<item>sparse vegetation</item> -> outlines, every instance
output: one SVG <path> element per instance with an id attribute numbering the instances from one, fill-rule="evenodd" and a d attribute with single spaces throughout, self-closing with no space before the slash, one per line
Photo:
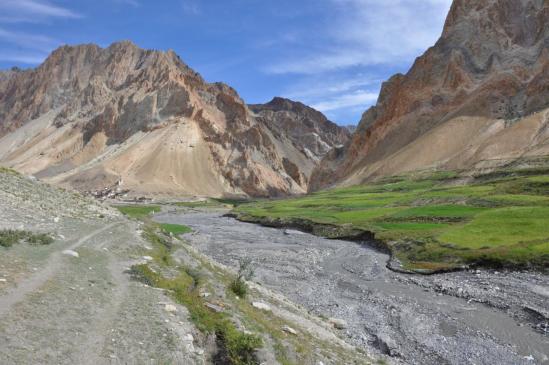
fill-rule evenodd
<path id="1" fill-rule="evenodd" d="M 8 229 L 0 231 L 0 246 L 6 247 L 10 247 L 20 242 L 24 241 L 32 245 L 46 245 L 51 244 L 54 240 L 50 235 L 43 233 L 34 233 L 29 231 L 19 230 L 11 230 Z"/>
<path id="2" fill-rule="evenodd" d="M 242 259 L 239 263 L 239 269 L 237 275 L 230 285 L 230 288 L 233 293 L 242 298 L 245 298 L 248 289 L 247 287 L 246 280 L 251 280 L 254 275 L 254 270 L 252 266 L 252 263 L 250 259 Z"/>
<path id="3" fill-rule="evenodd" d="M 189 269 L 183 266 L 176 266 L 171 256 L 173 245 L 166 233 L 183 232 L 189 232 L 189 228 L 185 226 L 175 225 L 156 224 L 148 218 L 149 213 L 157 210 L 151 209 L 138 210 L 130 209 L 130 215 L 137 216 L 146 223 L 143 233 L 144 237 L 152 244 L 153 248 L 149 253 L 153 260 L 154 269 L 148 264 L 134 265 L 131 269 L 131 274 L 133 278 L 150 286 L 166 289 L 175 300 L 186 307 L 190 314 L 190 318 L 199 330 L 208 333 L 215 333 L 220 350 L 217 355 L 219 362 L 238 365 L 249 365 L 258 363 L 255 356 L 255 350 L 263 345 L 260 337 L 239 331 L 226 313 L 212 311 L 205 306 L 206 302 L 200 295 L 199 290 L 201 283 L 201 276 L 198 271 Z M 128 210 L 124 210 L 126 215 Z"/>
<path id="4" fill-rule="evenodd" d="M 459 174 L 455 172 L 422 173 L 388 178 L 370 184 L 340 189 L 329 190 L 294 199 L 260 201 L 242 205 L 235 209 L 242 219 L 254 221 L 276 221 L 279 225 L 295 223 L 300 220 L 341 227 L 341 236 L 351 228 L 374 233 L 376 238 L 383 242 L 407 268 L 432 270 L 451 269 L 466 264 L 489 266 L 545 268 L 549 266 L 549 216 L 548 169 L 539 168 L 526 170 L 501 170 L 496 173 L 477 176 L 467 184 L 457 184 Z"/>
<path id="5" fill-rule="evenodd" d="M 209 333 L 215 333 L 218 339 L 219 344 L 223 346 L 222 356 L 227 358 L 230 364 L 242 365 L 257 364 L 254 353 L 257 348 L 261 346 L 262 341 L 259 337 L 238 331 L 228 317 L 223 313 L 214 312 L 206 307 L 204 301 L 200 296 L 197 289 L 198 285 L 193 278 L 185 269 L 179 267 L 179 272 L 177 276 L 170 279 L 157 272 L 152 270 L 146 263 L 140 265 L 136 265 L 131 268 L 131 273 L 134 278 L 146 284 L 151 286 L 168 290 L 176 301 L 186 307 L 189 311 L 191 320 L 201 331 Z"/>
<path id="6" fill-rule="evenodd" d="M 0 173 L 6 174 L 19 175 L 19 173 L 15 170 L 6 167 L 0 166 Z"/>

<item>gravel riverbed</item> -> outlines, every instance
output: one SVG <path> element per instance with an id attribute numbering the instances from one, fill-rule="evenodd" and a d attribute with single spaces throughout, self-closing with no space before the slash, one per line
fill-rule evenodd
<path id="1" fill-rule="evenodd" d="M 194 232 L 184 236 L 192 245 L 218 262 L 236 268 L 243 257 L 251 259 L 255 267 L 255 281 L 272 290 L 279 292 L 317 315 L 340 320 L 341 334 L 348 342 L 372 353 L 381 353 L 390 355 L 394 363 L 423 364 L 549 364 L 549 336 L 547 325 L 549 310 L 549 277 L 543 274 L 523 272 L 467 271 L 426 276 L 401 274 L 386 269 L 388 256 L 364 244 L 338 240 L 330 240 L 291 230 L 269 228 L 242 222 L 223 216 L 223 212 L 175 211 L 161 213 L 154 218 L 160 222 L 185 224 L 193 228 Z"/>

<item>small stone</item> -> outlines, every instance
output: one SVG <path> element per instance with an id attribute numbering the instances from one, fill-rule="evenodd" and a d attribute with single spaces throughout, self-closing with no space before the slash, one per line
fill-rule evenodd
<path id="1" fill-rule="evenodd" d="M 331 318 L 330 317 L 329 322 L 334 328 L 341 330 L 347 328 L 347 322 L 344 320 L 335 318 Z"/>
<path id="2" fill-rule="evenodd" d="M 284 232 L 285 235 L 303 235 L 304 233 L 300 231 L 291 229 L 285 229 Z"/>
<path id="3" fill-rule="evenodd" d="M 186 334 L 183 339 L 184 341 L 193 342 L 194 340 L 194 338 L 192 334 Z"/>
<path id="4" fill-rule="evenodd" d="M 264 303 L 260 302 L 252 302 L 252 306 L 258 309 L 267 311 L 271 311 L 271 307 L 268 305 Z"/>
<path id="5" fill-rule="evenodd" d="M 58 217 L 56 217 L 52 220 L 56 223 L 58 223 L 60 220 L 60 218 Z"/>
<path id="6" fill-rule="evenodd" d="M 208 292 L 205 292 L 201 294 L 201 297 L 206 298 L 210 296 L 212 294 Z"/>
<path id="7" fill-rule="evenodd" d="M 199 355 L 203 355 L 204 354 L 204 350 L 199 348 L 195 350 L 195 353 Z"/>
<path id="8" fill-rule="evenodd" d="M 295 335 L 297 335 L 297 331 L 294 329 L 288 326 L 284 326 L 283 325 L 282 330 L 285 332 Z"/>
<path id="9" fill-rule="evenodd" d="M 146 261 L 151 261 L 154 259 L 150 256 L 143 256 L 143 259 Z"/>
<path id="10" fill-rule="evenodd" d="M 0 282 L 2 283 L 6 283 L 7 281 L 8 280 L 4 278 L 0 278 Z"/>
<path id="11" fill-rule="evenodd" d="M 166 312 L 173 313 L 177 312 L 177 307 L 171 304 L 166 304 L 164 308 Z"/>
<path id="12" fill-rule="evenodd" d="M 205 306 L 212 310 L 216 312 L 223 312 L 224 309 L 221 307 L 217 305 L 210 303 L 205 303 Z"/>
<path id="13" fill-rule="evenodd" d="M 65 250 L 61 252 L 63 253 L 62 254 L 75 257 L 78 258 L 79 256 L 78 252 L 71 250 Z"/>

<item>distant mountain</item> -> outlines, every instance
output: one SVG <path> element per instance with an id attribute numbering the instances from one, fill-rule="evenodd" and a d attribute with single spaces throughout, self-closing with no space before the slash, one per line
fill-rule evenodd
<path id="1" fill-rule="evenodd" d="M 344 147 L 331 151 L 313 175 L 313 189 L 336 183 L 345 185 L 354 184 L 377 177 L 421 169 L 484 169 L 504 165 L 517 160 L 549 155 L 549 38 L 549 2 L 545 0 L 454 0 L 441 36 L 437 43 L 418 58 L 406 75 L 397 74 L 384 83 L 376 105 L 365 112 L 353 137 Z"/>
<path id="2" fill-rule="evenodd" d="M 302 148 L 304 153 L 314 160 L 321 158 L 335 146 L 341 146 L 349 140 L 351 134 L 345 127 L 340 127 L 336 124 L 330 121 L 320 112 L 299 102 L 295 102 L 284 98 L 277 97 L 266 104 L 249 105 L 249 107 L 264 124 L 269 127 L 272 132 L 278 136 L 282 137 L 286 137 L 298 148 Z"/>
<path id="3" fill-rule="evenodd" d="M 276 99 L 264 106 L 256 105 L 249 108 L 232 88 L 222 83 L 208 84 L 172 51 L 164 52 L 141 49 L 127 41 L 113 44 L 105 50 L 95 45 L 65 46 L 55 50 L 39 68 L 23 71 L 16 69 L 0 73 L 0 163 L 51 182 L 93 192 L 111 187 L 146 195 L 195 195 L 218 196 L 231 195 L 272 196 L 307 192 L 311 172 L 318 162 L 332 147 L 347 142 L 349 135 L 347 131 L 326 120 L 322 114 L 298 103 Z"/>

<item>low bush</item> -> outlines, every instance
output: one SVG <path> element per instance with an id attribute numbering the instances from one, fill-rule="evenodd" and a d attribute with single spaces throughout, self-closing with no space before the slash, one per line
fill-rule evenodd
<path id="1" fill-rule="evenodd" d="M 50 235 L 43 233 L 34 233 L 29 231 L 19 230 L 14 230 L 6 229 L 4 230 L 0 230 L 0 246 L 6 247 L 10 247 L 22 241 L 25 241 L 33 245 L 47 245 L 53 243 L 53 239 Z"/>
<path id="2" fill-rule="evenodd" d="M 238 273 L 235 279 L 231 282 L 230 287 L 231 291 L 236 295 L 242 298 L 246 297 L 248 286 L 247 288 L 246 280 L 251 280 L 254 275 L 254 271 L 252 265 L 251 259 L 244 259 L 240 261 Z"/>

